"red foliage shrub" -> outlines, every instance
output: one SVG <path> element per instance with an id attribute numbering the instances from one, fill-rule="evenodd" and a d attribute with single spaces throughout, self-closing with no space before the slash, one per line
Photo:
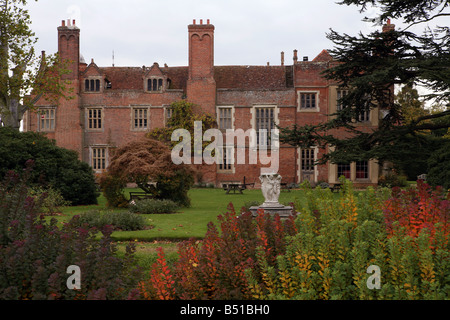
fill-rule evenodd
<path id="1" fill-rule="evenodd" d="M 392 197 L 384 202 L 384 213 L 386 226 L 389 236 L 400 231 L 401 227 L 405 229 L 406 234 L 414 238 L 418 236 L 421 231 L 426 228 L 430 234 L 430 239 L 433 239 L 436 232 L 436 228 L 440 228 L 444 235 L 447 237 L 450 231 L 449 225 L 450 211 L 450 203 L 449 199 L 450 195 L 445 196 L 442 188 L 438 187 L 434 189 L 420 179 L 417 183 L 417 188 L 412 188 L 405 190 L 400 190 L 398 187 L 393 189 Z"/>
<path id="2" fill-rule="evenodd" d="M 277 255 L 284 254 L 287 243 L 285 239 L 287 235 L 293 235 L 296 231 L 294 218 L 283 221 L 277 216 L 273 218 L 269 215 L 260 211 L 255 220 L 249 212 L 244 212 L 240 215 L 237 215 L 231 203 L 226 214 L 219 216 L 220 233 L 215 224 L 210 222 L 204 239 L 200 241 L 194 239 L 181 243 L 178 248 L 179 258 L 170 272 L 169 271 L 161 249 L 158 260 L 150 271 L 153 279 L 140 283 L 141 297 L 149 299 L 156 299 L 167 298 L 162 293 L 170 292 L 170 296 L 179 299 L 247 299 L 251 298 L 248 288 L 247 278 L 244 271 L 249 268 L 258 268 L 256 255 L 258 247 L 262 247 L 270 264 L 275 265 Z"/>

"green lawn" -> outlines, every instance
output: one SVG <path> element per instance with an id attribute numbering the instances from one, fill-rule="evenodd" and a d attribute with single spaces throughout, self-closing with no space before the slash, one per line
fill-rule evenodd
<path id="1" fill-rule="evenodd" d="M 217 216 L 226 212 L 228 204 L 231 202 L 238 213 L 243 205 L 252 201 L 257 201 L 261 204 L 264 200 L 261 191 L 257 189 L 244 190 L 243 194 L 225 194 L 225 191 L 221 189 L 203 188 L 193 189 L 188 192 L 191 199 L 191 207 L 187 208 L 181 208 L 177 213 L 171 214 L 161 214 L 143 215 L 154 228 L 149 230 L 129 231 L 118 231 L 113 233 L 113 238 L 118 241 L 143 241 L 148 242 L 166 240 L 174 241 L 192 238 L 200 238 L 204 237 L 208 222 L 217 222 Z M 103 196 L 99 196 L 99 205 L 69 207 L 63 208 L 63 215 L 57 218 L 63 221 L 70 219 L 73 215 L 95 209 L 100 210 L 106 210 L 106 202 Z M 302 190 L 290 190 L 292 192 L 282 191 L 279 199 L 280 203 L 287 204 L 302 196 Z M 126 195 L 130 191 L 136 191 L 136 189 L 126 189 Z M 127 210 L 125 209 L 114 209 L 117 210 Z"/>

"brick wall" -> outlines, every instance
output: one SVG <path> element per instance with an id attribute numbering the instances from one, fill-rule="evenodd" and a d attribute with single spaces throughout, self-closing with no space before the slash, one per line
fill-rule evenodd
<path id="1" fill-rule="evenodd" d="M 161 67 L 156 62 L 150 67 L 98 67 L 92 59 L 89 65 L 80 60 L 79 43 L 80 31 L 73 21 L 64 22 L 58 28 L 58 49 L 61 57 L 67 60 L 70 73 L 63 78 L 71 81 L 74 99 L 60 101 L 56 114 L 56 130 L 47 133 L 47 137 L 55 139 L 58 145 L 70 149 L 76 150 L 84 161 L 90 162 L 91 146 L 106 146 L 110 157 L 116 147 L 143 136 L 147 130 L 134 130 L 133 125 L 133 108 L 148 108 L 148 130 L 165 126 L 164 107 L 184 98 L 198 105 L 206 112 L 215 115 L 217 106 L 229 106 L 233 108 L 233 128 L 247 130 L 254 126 L 254 107 L 275 107 L 276 121 L 281 126 L 316 124 L 326 121 L 329 113 L 336 111 L 336 86 L 322 78 L 321 72 L 333 63 L 329 54 L 323 50 L 313 61 L 296 61 L 290 66 L 214 66 L 214 26 L 207 21 L 197 23 L 188 26 L 189 62 L 188 67 Z M 196 180 L 218 185 L 222 182 L 237 181 L 255 182 L 258 188 L 261 168 L 269 166 L 259 163 L 249 164 L 248 155 L 252 150 L 246 146 L 246 164 L 235 164 L 229 172 L 218 170 L 217 165 L 192 165 L 197 171 Z M 301 149 L 283 145 L 279 149 L 279 171 L 285 183 L 300 182 L 304 179 L 301 170 Z M 335 166 L 328 164 L 314 167 L 313 181 L 336 181 Z M 98 108 L 102 110 L 102 128 L 98 130 L 89 130 L 86 119 L 89 108 Z M 299 108 L 300 93 L 315 93 L 318 107 L 314 110 L 303 110 Z M 164 80 L 163 90 L 155 92 L 147 90 L 147 78 L 156 77 Z M 29 111 L 26 120 L 26 130 L 38 130 L 38 115 Z M 85 92 L 85 79 L 97 79 L 101 81 L 100 91 Z M 366 131 L 378 125 L 378 113 L 373 111 L 373 121 L 361 125 Z M 371 163 L 371 180 L 363 183 L 374 183 L 378 165 Z M 316 157 L 320 157 L 326 150 L 314 148 Z M 50 106 L 42 98 L 38 106 Z"/>

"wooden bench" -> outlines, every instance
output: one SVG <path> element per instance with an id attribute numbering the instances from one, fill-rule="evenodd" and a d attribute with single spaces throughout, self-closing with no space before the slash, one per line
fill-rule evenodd
<path id="1" fill-rule="evenodd" d="M 226 192 L 226 194 L 229 194 L 231 190 L 233 193 L 237 193 L 235 192 L 238 191 L 242 194 L 243 193 L 242 191 L 246 189 L 245 185 L 244 185 L 239 182 L 231 182 L 227 183 L 223 183 L 222 186 L 223 188 Z"/>
<path id="2" fill-rule="evenodd" d="M 130 201 L 137 200 L 147 199 L 151 199 L 154 198 L 153 194 L 145 192 L 129 192 L 130 197 Z"/>

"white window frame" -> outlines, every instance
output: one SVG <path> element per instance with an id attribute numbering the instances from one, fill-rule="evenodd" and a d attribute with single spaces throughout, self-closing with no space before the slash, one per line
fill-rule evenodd
<path id="1" fill-rule="evenodd" d="M 84 93 L 100 93 L 103 91 L 104 81 L 103 83 L 103 78 L 100 76 L 89 76 L 91 77 L 84 78 L 82 84 Z M 89 90 L 86 90 L 86 81 L 89 81 Z M 99 90 L 96 90 L 97 84 L 96 80 L 97 81 L 99 81 Z M 91 85 L 91 81 L 94 81 L 94 86 L 95 87 L 91 88 L 90 83 Z"/>
<path id="2" fill-rule="evenodd" d="M 56 129 L 56 107 L 39 107 L 38 112 L 38 127 L 40 132 L 54 132 Z M 41 112 L 47 112 L 48 110 L 49 114 L 52 110 L 53 112 L 53 118 L 43 118 L 41 117 L 45 115 Z M 50 129 L 42 126 L 42 120 L 49 120 Z M 53 120 L 53 127 L 51 127 L 51 120 Z"/>
<path id="3" fill-rule="evenodd" d="M 145 87 L 145 91 L 149 93 L 162 93 L 165 89 L 165 81 L 164 77 L 160 76 L 152 76 L 145 78 L 145 84 L 144 82 Z M 156 79 L 157 86 L 156 90 L 153 90 L 154 85 L 153 84 Z M 148 85 L 150 79 L 151 81 L 151 87 L 150 89 Z M 159 83 L 161 80 L 161 85 L 159 85 Z"/>
<path id="4" fill-rule="evenodd" d="M 86 129 L 88 131 L 103 131 L 104 129 L 104 118 L 105 120 L 104 108 L 102 107 L 88 107 L 85 109 Z M 100 118 L 99 117 L 93 118 L 90 117 L 90 111 L 95 109 L 96 111 L 100 110 Z M 95 120 L 97 120 L 96 123 L 97 123 L 97 127 L 90 127 L 90 119 Z M 98 126 L 98 119 L 100 119 L 100 127 Z M 94 122 L 95 121 L 91 122 L 94 123 Z"/>
<path id="5" fill-rule="evenodd" d="M 146 131 L 150 129 L 150 107 L 148 106 L 132 106 L 131 109 L 131 131 Z M 146 124 L 148 125 L 144 126 L 146 127 L 140 126 L 138 121 L 138 126 L 136 126 L 136 119 L 135 114 L 136 116 L 136 111 L 140 111 L 138 110 L 145 111 L 146 115 L 142 118 L 138 118 L 138 120 L 146 120 Z"/>
<path id="6" fill-rule="evenodd" d="M 163 106 L 164 110 L 164 126 L 167 127 L 168 127 L 168 121 L 172 115 L 173 113 L 173 107 L 169 105 L 165 105 L 167 106 Z M 170 116 L 169 118 L 169 114 L 170 112 Z"/>
<path id="7" fill-rule="evenodd" d="M 228 168 L 224 168 L 225 163 L 219 164 L 217 164 L 217 173 L 235 173 L 235 160 L 234 162 L 235 153 L 234 146 L 232 145 L 224 145 L 220 147 L 217 148 L 223 153 L 220 155 L 223 159 L 231 160 L 232 161 L 227 161 L 226 165 L 230 167 Z"/>
<path id="8" fill-rule="evenodd" d="M 319 148 L 316 146 L 312 146 L 308 148 L 304 148 L 298 147 L 297 150 L 298 167 L 297 172 L 297 182 L 299 183 L 303 182 L 302 179 L 302 154 L 302 150 L 307 149 L 313 150 L 313 153 L 314 161 L 317 161 L 319 154 Z M 318 174 L 319 174 L 318 170 L 318 166 L 316 163 L 313 167 L 313 172 L 314 182 L 317 183 L 318 179 Z"/>
<path id="9" fill-rule="evenodd" d="M 317 90 L 298 90 L 297 93 L 298 104 L 297 105 L 297 111 L 300 112 L 320 112 L 320 92 Z M 311 94 L 315 95 L 315 107 L 313 108 L 302 108 L 301 103 L 302 105 L 302 95 L 305 94 Z"/>
<path id="10" fill-rule="evenodd" d="M 89 156 L 90 164 L 92 168 L 96 173 L 100 173 L 104 171 L 108 168 L 109 162 L 109 150 L 107 145 L 93 145 L 89 147 Z M 95 160 L 102 160 L 103 158 L 103 154 L 101 158 L 97 156 L 97 152 L 100 150 L 104 150 L 104 166 L 102 163 L 101 168 L 98 168 L 95 162 Z"/>
<path id="11" fill-rule="evenodd" d="M 254 105 L 251 110 L 252 115 L 251 122 L 251 128 L 255 129 L 256 135 L 256 141 L 252 141 L 251 148 L 256 149 L 260 148 L 267 149 L 269 146 L 260 145 L 258 142 L 258 131 L 256 125 L 256 120 L 257 122 L 256 115 L 256 110 L 260 108 L 273 108 L 274 110 L 274 130 L 277 125 L 279 125 L 279 107 L 276 105 Z M 270 131 L 266 133 L 270 134 Z"/>
<path id="12" fill-rule="evenodd" d="M 358 117 L 359 118 L 352 120 L 356 123 L 370 123 L 371 121 L 371 110 L 366 110 L 361 113 Z M 341 89 L 337 88 L 336 91 L 336 111 L 338 112 L 342 110 L 342 106 L 338 100 L 347 94 L 348 94 L 349 89 Z M 341 94 L 344 93 L 343 95 Z"/>
<path id="13" fill-rule="evenodd" d="M 234 123 L 235 119 L 235 110 L 234 106 L 229 105 L 225 105 L 221 106 L 216 106 L 217 122 L 219 130 L 223 130 L 224 131 L 227 129 L 234 129 L 235 127 Z M 231 109 L 231 117 L 230 122 L 231 120 L 230 127 L 231 128 L 221 128 L 221 122 L 220 111 L 224 109 Z"/>

